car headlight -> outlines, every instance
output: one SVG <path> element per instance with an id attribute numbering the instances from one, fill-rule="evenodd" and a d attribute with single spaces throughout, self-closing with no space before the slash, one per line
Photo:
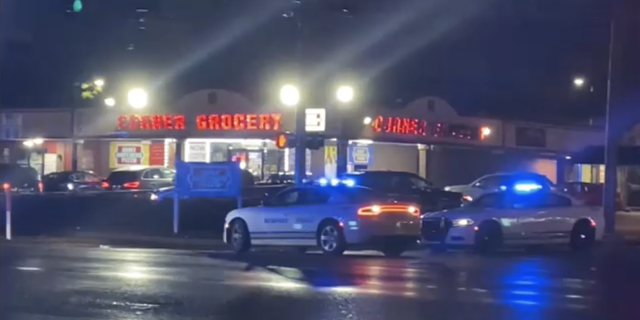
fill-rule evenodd
<path id="1" fill-rule="evenodd" d="M 446 186 L 445 188 L 444 186 L 444 191 L 449 191 L 452 189 L 450 187 Z"/>
<path id="2" fill-rule="evenodd" d="M 153 201 L 157 201 L 159 198 L 157 194 L 153 193 L 150 196 L 150 200 Z"/>
<path id="3" fill-rule="evenodd" d="M 462 218 L 464 219 L 457 219 L 452 221 L 453 227 L 464 227 L 473 225 L 474 221 L 470 219 Z"/>

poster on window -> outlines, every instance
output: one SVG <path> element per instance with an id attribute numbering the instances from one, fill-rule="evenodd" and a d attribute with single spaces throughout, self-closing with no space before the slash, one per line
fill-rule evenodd
<path id="1" fill-rule="evenodd" d="M 130 142 L 111 142 L 110 147 L 110 155 L 109 164 L 110 168 L 142 165 L 143 166 L 149 166 L 149 144 Z"/>

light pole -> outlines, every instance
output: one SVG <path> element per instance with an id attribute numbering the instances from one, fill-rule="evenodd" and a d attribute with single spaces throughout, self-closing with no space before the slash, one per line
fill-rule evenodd
<path id="1" fill-rule="evenodd" d="M 340 135 L 337 140 L 337 164 L 336 177 L 339 178 L 347 173 L 348 159 L 348 153 L 349 137 L 346 131 L 349 125 L 350 119 L 351 121 L 350 110 L 345 110 L 341 117 Z M 355 91 L 353 87 L 349 85 L 342 85 L 337 87 L 335 93 L 335 97 L 340 107 L 343 108 L 351 105 L 355 97 Z"/>
<path id="2" fill-rule="evenodd" d="M 295 85 L 287 84 L 282 86 L 279 93 L 280 102 L 287 107 L 291 107 L 295 108 L 295 125 L 296 141 L 294 157 L 294 164 L 295 180 L 296 184 L 302 184 L 306 176 L 306 135 L 305 126 L 306 108 L 300 105 L 301 96 L 298 88 Z"/>

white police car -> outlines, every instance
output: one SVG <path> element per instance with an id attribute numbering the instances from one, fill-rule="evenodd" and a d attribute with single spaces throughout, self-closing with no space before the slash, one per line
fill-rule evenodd
<path id="1" fill-rule="evenodd" d="M 501 191 L 486 193 L 460 208 L 423 215 L 422 226 L 422 241 L 427 244 L 436 244 L 434 248 L 442 249 L 451 246 L 473 246 L 482 251 L 493 251 L 504 245 L 568 244 L 575 250 L 587 248 L 603 237 L 604 218 L 602 208 L 586 206 L 576 200 L 534 182 L 517 182 L 512 184 L 501 186 Z"/>
<path id="2" fill-rule="evenodd" d="M 417 244 L 420 237 L 420 210 L 413 204 L 390 201 L 382 196 L 377 196 L 370 189 L 352 186 L 350 181 L 344 183 L 331 183 L 335 186 L 326 186 L 308 185 L 291 187 L 280 192 L 272 198 L 265 199 L 262 206 L 237 209 L 228 214 L 225 221 L 224 239 L 237 253 L 246 252 L 253 246 L 285 246 L 296 247 L 303 252 L 312 247 L 319 247 L 325 254 L 340 255 L 346 250 L 372 249 L 381 251 L 388 256 L 398 256 L 410 247 Z"/>

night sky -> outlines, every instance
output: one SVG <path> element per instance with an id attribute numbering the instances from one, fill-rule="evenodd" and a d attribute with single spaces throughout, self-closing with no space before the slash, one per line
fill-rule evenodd
<path id="1" fill-rule="evenodd" d="M 128 85 L 142 83 L 153 89 L 155 100 L 172 101 L 189 92 L 204 88 L 222 88 L 240 92 L 257 101 L 269 102 L 281 81 L 293 79 L 295 70 L 301 70 L 303 86 L 313 89 L 313 102 L 321 105 L 335 82 L 346 81 L 357 83 L 364 98 L 363 109 L 370 105 L 400 106 L 422 96 L 433 95 L 446 99 L 462 114 L 554 122 L 583 122 L 603 114 L 604 108 L 609 32 L 609 0 L 303 0 L 296 12 L 303 25 L 299 59 L 295 58 L 297 35 L 295 20 L 282 17 L 292 6 L 290 0 L 84 0 L 84 10 L 79 13 L 67 12 L 74 0 L 1 0 L 0 5 L 0 102 L 1 108 L 40 107 L 65 107 L 74 102 L 74 83 L 100 76 L 107 79 L 111 91 L 124 91 Z M 586 77 L 589 82 L 586 90 L 574 90 L 572 80 L 577 75 Z"/>

